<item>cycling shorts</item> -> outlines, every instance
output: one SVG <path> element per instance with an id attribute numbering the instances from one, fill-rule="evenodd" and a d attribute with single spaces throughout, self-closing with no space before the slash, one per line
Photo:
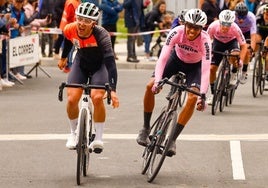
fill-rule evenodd
<path id="1" fill-rule="evenodd" d="M 71 70 L 68 76 L 68 80 L 67 78 L 68 83 L 82 84 L 86 84 L 90 79 L 90 84 L 99 85 L 104 85 L 105 83 L 109 83 L 108 74 L 108 72 L 104 64 L 101 65 L 99 69 L 93 72 L 90 72 L 89 70 L 81 68 L 80 63 L 79 61 L 74 61 L 73 66 L 72 64 Z"/>
<path id="2" fill-rule="evenodd" d="M 235 39 L 227 43 L 223 43 L 219 41 L 216 39 L 214 39 L 212 45 L 212 50 L 213 56 L 212 54 L 212 59 L 211 64 L 214 65 L 219 66 L 219 65 L 223 58 L 223 55 L 215 53 L 214 54 L 213 51 L 225 52 L 227 49 L 229 52 L 233 49 L 240 49 L 239 46 L 238 41 Z"/>

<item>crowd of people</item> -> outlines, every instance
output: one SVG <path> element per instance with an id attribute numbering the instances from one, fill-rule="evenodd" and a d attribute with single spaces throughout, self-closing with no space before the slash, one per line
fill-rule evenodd
<path id="1" fill-rule="evenodd" d="M 39 27 L 54 27 L 62 29 L 62 33 L 57 35 L 57 39 L 52 34 L 41 34 L 41 52 L 43 57 L 54 57 L 58 59 L 58 68 L 68 73 L 68 83 L 87 83 L 89 78 L 93 84 L 102 84 L 109 82 L 112 88 L 112 103 L 115 109 L 120 105 L 116 94 L 117 72 L 115 60 L 118 59 L 115 47 L 117 24 L 120 12 L 124 11 L 124 20 L 127 31 L 127 62 L 134 63 L 139 62 L 136 52 L 136 44 L 138 39 L 144 43 L 144 56 L 147 60 L 151 60 L 150 47 L 154 33 L 155 28 L 166 31 L 159 34 L 165 36 L 165 41 L 158 56 L 155 69 L 150 80 L 147 85 L 144 97 L 144 124 L 137 138 L 138 144 L 145 146 L 148 142 L 148 135 L 150 131 L 150 121 L 154 107 L 154 96 L 162 90 L 158 86 L 158 82 L 164 77 L 170 77 L 180 71 L 185 73 L 187 86 L 194 90 L 206 95 L 210 85 L 212 97 L 217 68 L 222 60 L 222 54 L 213 54 L 213 50 L 224 52 L 226 50 L 240 55 L 239 62 L 233 62 L 232 74 L 230 84 L 235 83 L 238 79 L 235 74 L 240 67 L 243 73 L 239 83 L 246 84 L 248 65 L 253 55 L 259 48 L 258 42 L 265 41 L 263 54 L 268 61 L 268 39 L 267 35 L 268 29 L 268 1 L 246 0 L 229 1 L 225 0 L 200 0 L 200 8 L 183 9 L 176 17 L 174 13 L 166 10 L 166 4 L 165 0 L 154 1 L 150 0 L 125 0 L 121 2 L 117 0 L 104 0 L 100 2 L 95 0 L 63 0 L 59 1 L 49 0 L 0 0 L 0 31 L 2 38 L 0 54 L 0 90 L 4 87 L 12 87 L 15 83 L 5 78 L 7 73 L 6 62 L 6 39 L 22 36 L 27 32 L 27 27 L 37 31 Z M 176 155 L 176 148 L 175 141 L 193 114 L 195 108 L 201 111 L 205 110 L 206 106 L 203 98 L 199 98 L 192 94 L 188 94 L 186 104 L 177 118 L 175 135 L 168 156 Z M 79 109 L 78 105 L 82 92 L 79 88 L 68 88 L 67 113 L 70 125 L 71 133 L 65 146 L 73 150 L 76 145 L 76 131 Z M 94 122 L 96 129 L 96 137 L 92 147 L 99 151 L 103 149 L 102 135 L 105 123 L 105 108 L 103 103 L 104 91 L 92 90 L 91 96 L 94 107 Z M 22 80 L 30 77 L 24 73 L 24 65 L 10 69 L 17 80 Z M 268 62 L 266 64 L 267 79 L 268 81 Z M 48 44 L 48 54 L 45 53 L 46 44 Z M 140 31 L 147 34 L 140 35 Z M 206 102 L 210 103 L 210 96 Z"/>

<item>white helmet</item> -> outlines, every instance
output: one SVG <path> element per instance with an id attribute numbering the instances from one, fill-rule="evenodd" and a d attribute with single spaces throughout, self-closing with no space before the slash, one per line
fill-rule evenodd
<path id="1" fill-rule="evenodd" d="M 205 13 L 200 9 L 191 9 L 187 11 L 184 18 L 185 18 L 185 22 L 200 26 L 204 27 L 206 25 L 207 21 L 207 17 Z"/>
<path id="2" fill-rule="evenodd" d="M 235 20 L 235 12 L 230 10 L 224 10 L 220 12 L 219 16 L 219 20 L 222 25 L 230 26 Z"/>
<path id="3" fill-rule="evenodd" d="M 76 15 L 87 18 L 91 19 L 95 21 L 97 21 L 99 17 L 100 13 L 99 9 L 95 4 L 87 2 L 83 3 L 81 3 L 76 10 Z"/>

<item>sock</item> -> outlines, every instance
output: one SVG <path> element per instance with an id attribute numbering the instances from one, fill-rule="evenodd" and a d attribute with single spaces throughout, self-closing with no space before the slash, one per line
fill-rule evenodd
<path id="1" fill-rule="evenodd" d="M 243 70 L 241 71 L 246 73 L 247 71 L 248 65 L 246 64 L 244 64 L 242 69 Z"/>
<path id="2" fill-rule="evenodd" d="M 71 131 L 71 134 L 74 134 L 77 128 L 78 118 L 74 119 L 71 119 L 73 120 L 69 119 L 69 123 Z"/>
<path id="3" fill-rule="evenodd" d="M 145 129 L 149 129 L 150 127 L 150 122 L 152 114 L 152 112 L 144 112 L 144 125 L 143 125 Z"/>
<path id="4" fill-rule="evenodd" d="M 93 140 L 98 140 L 102 141 L 102 137 L 105 123 L 103 122 L 95 122 L 94 125 L 96 132 L 95 139 Z"/>
<path id="5" fill-rule="evenodd" d="M 175 142 L 178 136 L 179 136 L 182 131 L 184 127 L 183 125 L 176 123 L 176 126 L 173 139 Z"/>

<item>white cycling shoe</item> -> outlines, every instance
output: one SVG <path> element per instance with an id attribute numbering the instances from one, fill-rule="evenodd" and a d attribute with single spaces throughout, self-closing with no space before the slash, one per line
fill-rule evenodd
<path id="1" fill-rule="evenodd" d="M 94 152 L 98 154 L 102 152 L 104 148 L 103 145 L 104 145 L 102 141 L 100 140 L 94 140 L 89 146 L 89 152 Z"/>
<path id="2" fill-rule="evenodd" d="M 76 142 L 77 138 L 76 140 L 76 134 L 75 133 L 71 133 L 68 138 L 66 143 L 66 147 L 71 150 L 72 150 L 76 149 L 77 141 Z"/>

